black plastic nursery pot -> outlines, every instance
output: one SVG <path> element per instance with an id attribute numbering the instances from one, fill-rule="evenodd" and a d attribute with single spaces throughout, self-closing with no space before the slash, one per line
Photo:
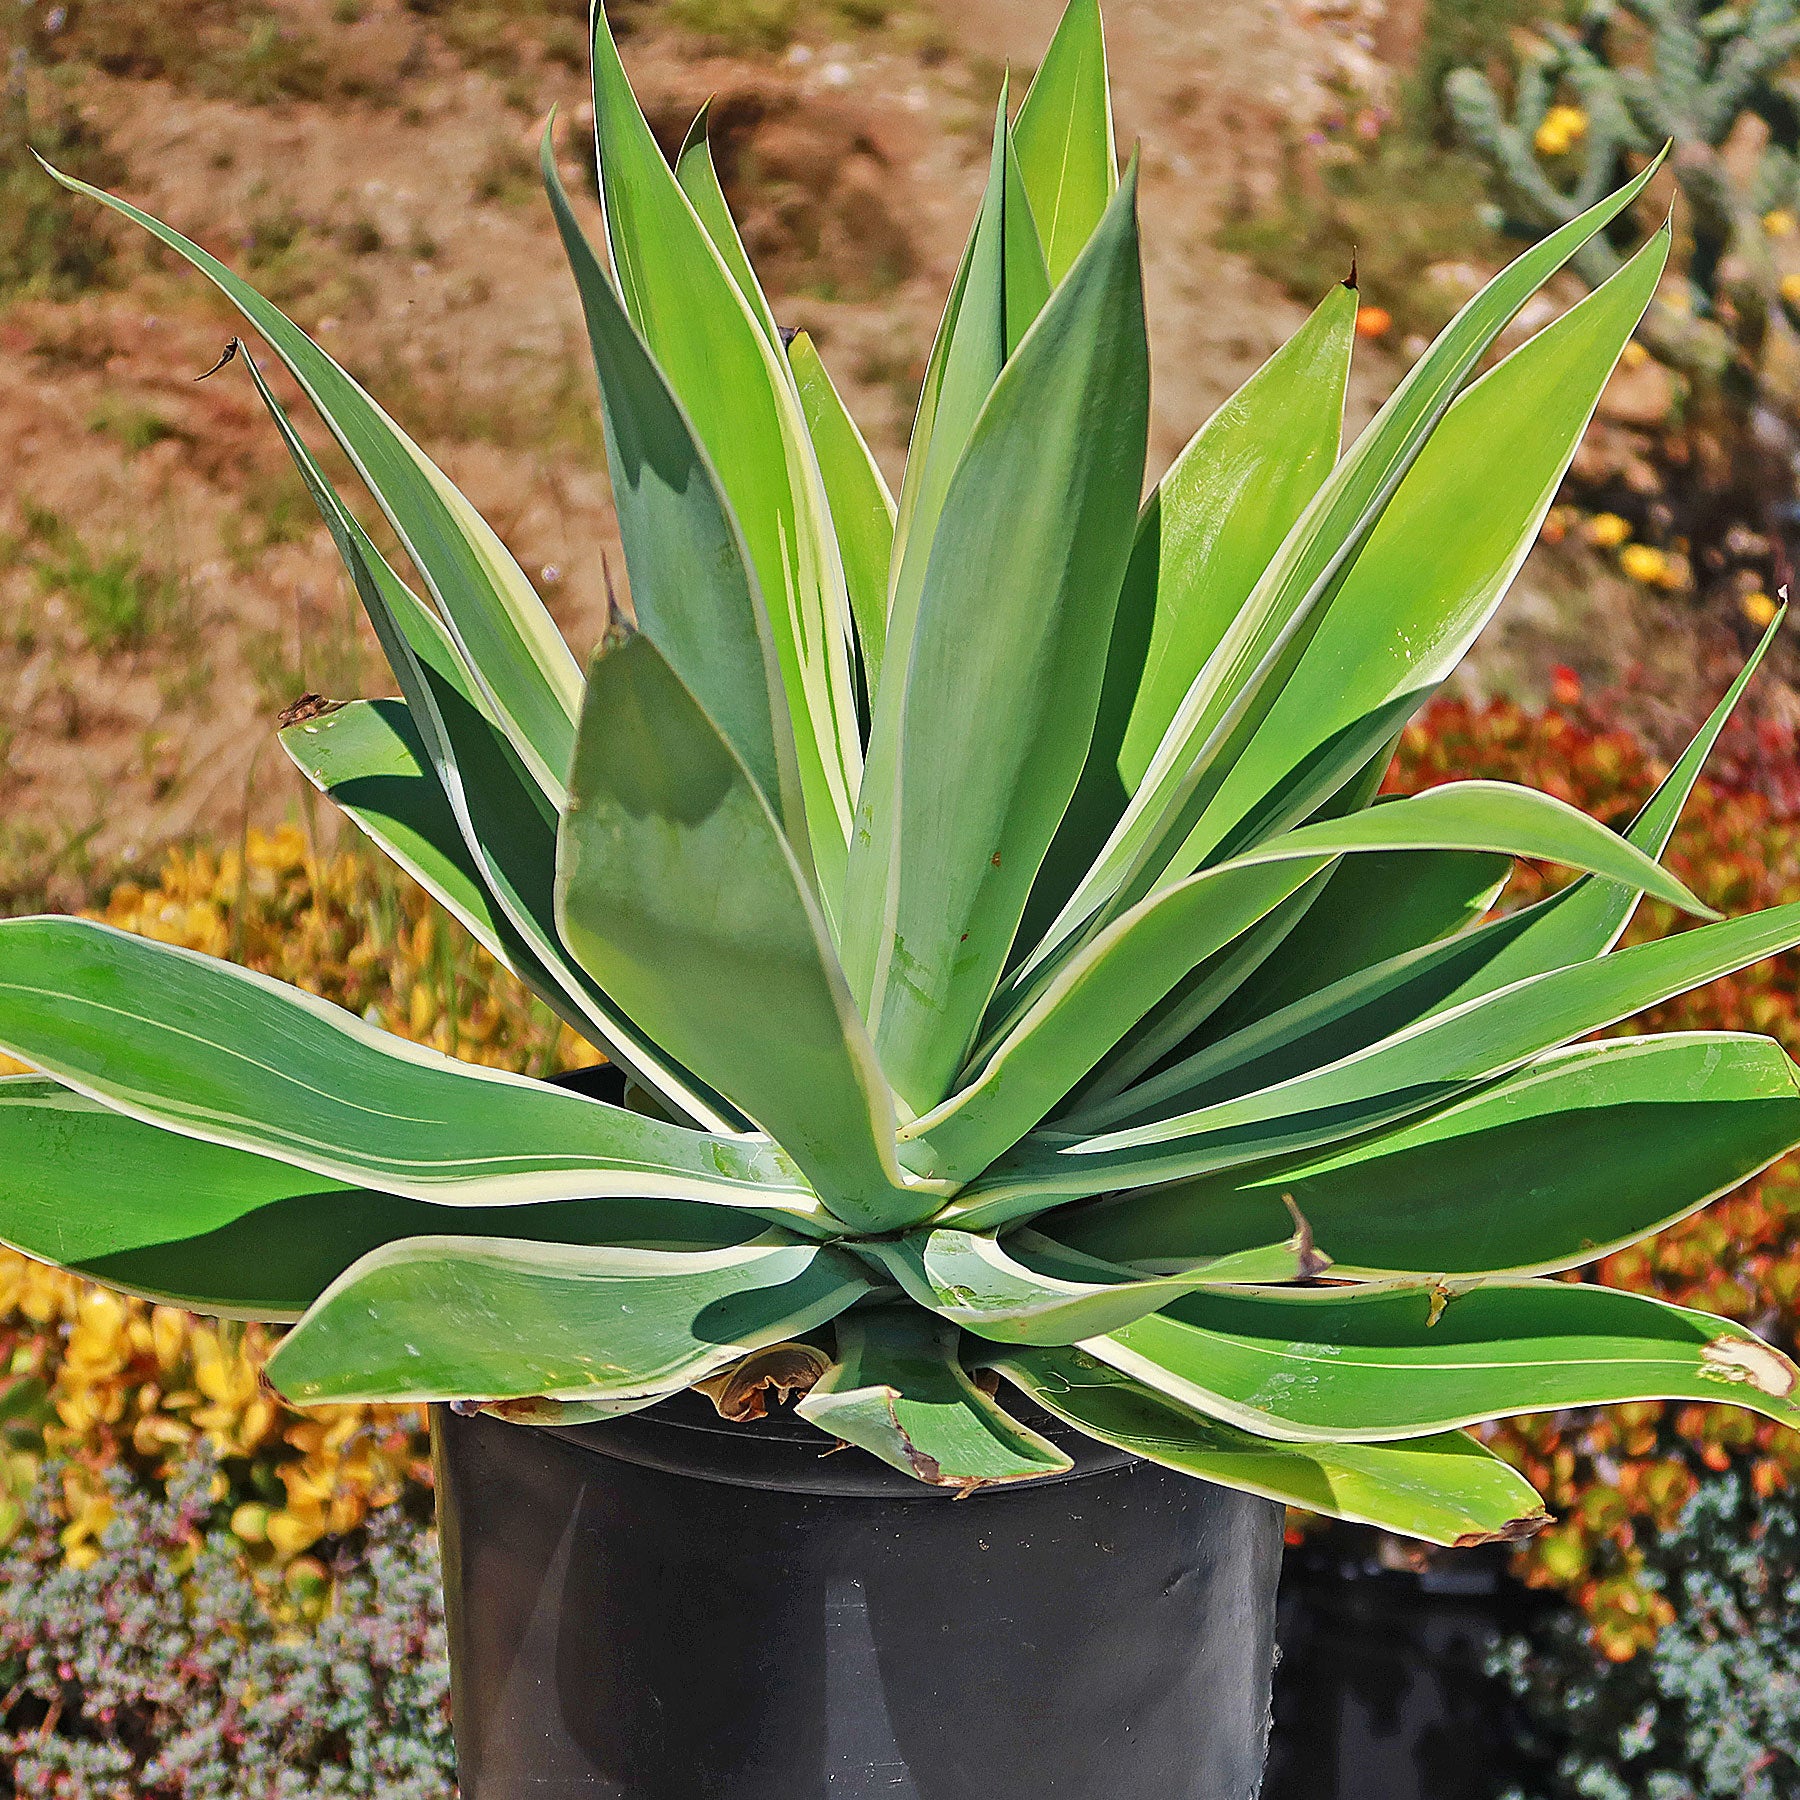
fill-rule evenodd
<path id="1" fill-rule="evenodd" d="M 853 1450 L 833 1453 L 817 1431 L 789 1415 L 733 1425 L 692 1393 L 635 1416 L 574 1428 L 526 1427 L 434 1409 L 434 1439 L 461 1800 L 1114 1800 L 1255 1800 L 1267 1742 L 1283 1514 L 1277 1506 L 1108 1451 L 1024 1406 L 1031 1423 L 1076 1459 L 1071 1474 L 954 1499 Z"/>

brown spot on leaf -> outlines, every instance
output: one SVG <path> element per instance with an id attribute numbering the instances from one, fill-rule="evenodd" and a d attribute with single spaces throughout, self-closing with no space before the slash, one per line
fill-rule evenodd
<path id="1" fill-rule="evenodd" d="M 1709 1379 L 1748 1384 L 1773 1397 L 1784 1398 L 1791 1394 L 1800 1378 L 1800 1369 L 1782 1353 L 1758 1339 L 1721 1335 L 1701 1348 L 1702 1376 Z"/>

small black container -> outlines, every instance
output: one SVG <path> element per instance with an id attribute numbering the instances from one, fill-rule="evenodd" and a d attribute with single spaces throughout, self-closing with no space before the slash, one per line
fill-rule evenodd
<path id="1" fill-rule="evenodd" d="M 1543 1771 L 1523 1746 L 1531 1734 L 1504 1681 L 1485 1672 L 1486 1659 L 1500 1641 L 1555 1603 L 1511 1580 L 1502 1547 L 1414 1553 L 1418 1567 L 1392 1566 L 1375 1531 L 1339 1525 L 1289 1554 L 1281 1583 L 1279 1614 L 1280 1661 L 1274 1686 L 1275 1741 L 1264 1800 L 1497 1800 L 1510 1789 L 1534 1790 Z"/>
<path id="2" fill-rule="evenodd" d="M 433 1411 L 462 1800 L 1197 1800 L 1255 1800 L 1266 1746 L 1282 1514 L 1273 1504 L 1121 1457 L 1032 1412 L 1030 1421 L 1077 1459 L 1071 1475 L 952 1499 L 851 1450 L 821 1457 L 821 1435 L 790 1415 L 734 1426 L 690 1394 L 639 1415 L 578 1429 L 524 1427 Z"/>

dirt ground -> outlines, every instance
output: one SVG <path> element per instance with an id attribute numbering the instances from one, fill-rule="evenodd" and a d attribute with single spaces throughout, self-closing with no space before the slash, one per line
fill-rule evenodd
<path id="1" fill-rule="evenodd" d="M 307 689 L 341 698 L 389 686 L 327 545 L 240 368 L 200 383 L 235 324 L 197 278 L 130 245 L 115 285 L 65 301 L 26 298 L 0 313 L 0 443 L 7 447 L 0 544 L 0 903 L 71 898 L 99 872 L 138 864 L 173 837 L 234 838 L 244 819 L 288 816 L 302 797 L 270 734 L 279 708 Z M 530 160 L 545 112 L 560 106 L 566 173 L 583 184 L 584 83 L 566 42 L 519 27 L 474 61 L 443 8 L 280 0 L 275 16 L 312 39 L 332 73 L 327 98 L 255 104 L 160 74 L 83 72 L 73 101 L 123 163 L 118 189 L 243 269 L 352 369 L 465 488 L 532 572 L 579 654 L 597 630 L 612 523 L 578 312 Z M 623 53 L 658 132 L 673 143 L 709 95 L 722 170 L 783 322 L 811 329 L 894 479 L 936 317 L 980 191 L 1001 67 L 1027 75 L 1052 30 L 1061 0 L 927 0 L 884 28 L 840 36 L 803 29 L 785 49 L 723 55 L 640 0 Z M 1110 0 L 1108 17 L 1121 142 L 1141 141 L 1154 369 L 1153 463 L 1161 464 L 1303 316 L 1295 302 L 1212 240 L 1227 210 L 1282 180 L 1281 146 L 1346 92 L 1380 96 L 1408 51 L 1403 0 Z M 1372 411 L 1400 365 L 1373 347 L 1358 361 L 1352 425 Z M 1539 643 L 1580 632 L 1527 576 L 1525 604 Z"/>

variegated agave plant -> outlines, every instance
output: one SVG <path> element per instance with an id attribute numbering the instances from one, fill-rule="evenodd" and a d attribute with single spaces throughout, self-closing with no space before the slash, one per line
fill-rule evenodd
<path id="1" fill-rule="evenodd" d="M 248 971 L 63 917 L 0 924 L 0 1043 L 44 1072 L 0 1088 L 0 1235 L 98 1279 L 220 1313 L 295 1320 L 269 1371 L 292 1399 L 456 1399 L 524 1420 L 604 1418 L 699 1384 L 793 1383 L 807 1420 L 929 1482 L 967 1488 L 1061 1471 L 1064 1453 L 1004 1408 L 999 1378 L 1088 1434 L 1205 1478 L 1446 1543 L 1527 1529 L 1543 1515 L 1530 1485 L 1458 1428 L 1506 1413 L 1652 1397 L 1731 1400 L 1793 1422 L 1795 1366 L 1734 1323 L 1554 1276 L 1676 1219 L 1800 1142 L 1796 1069 L 1771 1041 L 1727 1032 L 1580 1041 L 1645 1007 L 1800 941 L 1800 905 L 1613 950 L 1641 893 L 1706 912 L 1658 860 L 1736 688 L 1623 837 L 1542 793 L 1485 781 L 1375 801 L 1397 732 L 1465 652 L 1515 573 L 1664 263 L 1665 231 L 1600 288 L 1479 378 L 1476 365 L 1535 288 L 1639 195 L 1649 172 L 1521 257 L 1463 309 L 1346 454 L 1338 446 L 1356 295 L 1343 287 L 1199 433 L 1143 506 L 1148 380 L 1134 177 L 1118 174 L 1097 6 L 1075 0 L 1014 123 L 1000 107 L 987 189 L 932 357 L 897 506 L 807 338 L 780 330 L 735 233 L 701 129 L 667 165 L 596 12 L 594 102 L 611 274 L 582 237 L 546 142 L 543 172 L 589 325 L 635 615 L 580 669 L 496 533 L 353 380 L 287 319 L 192 242 L 112 201 L 220 286 L 298 382 L 400 537 L 428 599 L 387 564 L 252 369 L 369 612 L 405 698 L 356 702 L 283 732 L 299 767 L 614 1065 L 613 1097 L 464 1066 Z M 1565 864 L 1581 878 L 1537 907 L 1483 921 L 1514 856 Z"/>

